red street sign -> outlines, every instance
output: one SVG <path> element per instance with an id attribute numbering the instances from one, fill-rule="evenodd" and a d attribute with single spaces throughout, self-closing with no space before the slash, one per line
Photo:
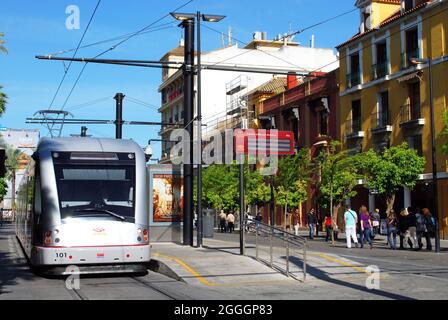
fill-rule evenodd
<path id="1" fill-rule="evenodd" d="M 295 155 L 294 144 L 294 133 L 289 131 L 267 130 L 253 130 L 255 129 L 245 130 L 237 129 L 234 133 L 236 154 L 263 155 Z"/>

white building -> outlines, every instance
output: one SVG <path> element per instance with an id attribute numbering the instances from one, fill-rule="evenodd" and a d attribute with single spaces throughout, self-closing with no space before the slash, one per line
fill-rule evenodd
<path id="1" fill-rule="evenodd" d="M 201 92 L 202 104 L 202 118 L 204 124 L 211 124 L 204 130 L 203 137 L 209 135 L 214 123 L 222 122 L 222 118 L 237 116 L 244 107 L 244 102 L 239 100 L 245 94 L 270 80 L 275 74 L 293 72 L 299 75 L 315 71 L 328 72 L 335 69 L 339 66 L 337 56 L 332 49 L 326 49 L 301 46 L 297 43 L 290 41 L 267 40 L 263 34 L 256 32 L 253 41 L 243 48 L 234 45 L 201 54 L 201 61 L 204 68 L 202 72 L 202 88 Z M 183 122 L 183 83 L 182 70 L 163 69 L 162 80 L 159 90 L 163 96 L 160 110 L 162 122 L 171 123 Z M 167 160 L 173 143 L 167 142 L 173 126 L 164 126 L 160 133 L 162 140 L 162 162 Z M 166 54 L 160 61 L 169 61 L 184 62 L 184 49 L 182 41 L 179 46 Z M 226 68 L 248 69 L 252 72 L 211 70 L 210 66 Z M 272 70 L 272 74 L 254 72 L 257 71 L 269 71 Z"/>

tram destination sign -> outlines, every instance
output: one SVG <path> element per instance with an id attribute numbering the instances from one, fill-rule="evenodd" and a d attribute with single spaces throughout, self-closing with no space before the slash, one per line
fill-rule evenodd
<path id="1" fill-rule="evenodd" d="M 262 154 L 271 155 L 295 155 L 294 142 L 294 133 L 289 131 L 267 130 L 245 130 L 237 129 L 234 134 L 235 138 L 235 146 L 236 154 L 241 155 L 258 155 Z"/>

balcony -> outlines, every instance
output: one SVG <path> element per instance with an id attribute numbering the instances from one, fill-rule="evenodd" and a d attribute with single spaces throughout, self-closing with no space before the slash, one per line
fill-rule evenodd
<path id="1" fill-rule="evenodd" d="M 382 78 L 389 74 L 389 63 L 387 60 L 373 65 L 372 66 L 372 80 L 374 80 Z"/>
<path id="2" fill-rule="evenodd" d="M 388 113 L 378 112 L 372 114 L 371 119 L 372 121 L 371 126 L 371 130 L 372 134 L 377 135 L 391 133 L 392 131 L 392 126 L 390 123 L 390 121 Z"/>
<path id="3" fill-rule="evenodd" d="M 355 72 L 357 73 L 351 73 L 347 74 L 346 79 L 346 84 L 347 88 L 351 88 L 360 84 L 361 84 L 361 76 L 360 72 Z"/>
<path id="4" fill-rule="evenodd" d="M 415 103 L 413 104 L 407 104 L 401 107 L 400 114 L 400 127 L 405 128 L 412 128 L 421 127 L 425 125 L 425 120 L 421 115 L 421 107 L 419 103 Z"/>
<path id="5" fill-rule="evenodd" d="M 356 119 L 348 120 L 346 123 L 346 136 L 347 140 L 359 139 L 363 139 L 365 135 L 365 133 L 362 129 L 362 123 L 360 117 Z"/>
<path id="6" fill-rule="evenodd" d="M 420 58 L 420 51 L 418 48 L 409 52 L 402 53 L 401 60 L 401 65 L 402 69 L 404 69 L 408 68 L 413 65 L 411 59 L 416 58 Z"/>

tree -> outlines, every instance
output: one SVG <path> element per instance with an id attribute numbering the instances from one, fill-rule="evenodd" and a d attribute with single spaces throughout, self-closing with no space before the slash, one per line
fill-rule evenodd
<path id="1" fill-rule="evenodd" d="M 285 223 L 286 228 L 286 216 L 288 211 L 288 207 L 292 209 L 300 207 L 303 202 L 307 200 L 308 192 L 307 187 L 310 179 L 311 169 L 308 149 L 301 149 L 296 155 L 283 157 L 279 160 L 278 169 L 278 174 L 275 179 L 276 191 L 276 197 L 275 195 L 276 204 L 284 207 Z"/>
<path id="2" fill-rule="evenodd" d="M 245 200 L 248 205 L 256 206 L 258 211 L 258 207 L 262 206 L 270 201 L 270 187 L 266 180 L 268 178 L 261 175 L 259 171 L 257 170 L 250 172 L 248 165 L 245 169 Z"/>
<path id="3" fill-rule="evenodd" d="M 12 190 L 11 188 L 12 194 L 12 209 L 15 210 L 15 204 L 16 182 L 16 172 L 19 168 L 19 159 L 21 155 L 21 151 L 20 150 L 9 147 L 6 150 L 6 154 L 7 160 L 6 158 L 5 164 L 7 169 L 5 177 L 6 180 L 11 182 Z"/>
<path id="4" fill-rule="evenodd" d="M 2 90 L 3 87 L 0 84 L 0 117 L 6 110 L 6 106 L 8 97 L 7 96 Z"/>
<path id="5" fill-rule="evenodd" d="M 0 178 L 0 201 L 1 203 L 4 199 L 5 194 L 6 196 L 7 190 L 7 183 L 5 179 L 6 178 Z"/>
<path id="6" fill-rule="evenodd" d="M 323 150 L 316 159 L 315 163 L 319 173 L 317 177 L 316 185 L 319 192 L 318 200 L 322 207 L 330 209 L 334 228 L 337 229 L 338 216 L 338 212 L 341 206 L 349 199 L 357 195 L 357 192 L 353 189 L 356 187 L 361 176 L 362 155 L 358 154 L 354 155 L 350 155 L 348 150 L 340 151 L 340 142 L 334 141 L 329 145 L 327 150 Z"/>
<path id="7" fill-rule="evenodd" d="M 365 155 L 364 160 L 364 170 L 366 185 L 370 190 L 374 190 L 385 197 L 387 205 L 387 215 L 392 210 L 395 200 L 396 194 L 402 186 L 410 189 L 414 189 L 420 174 L 424 172 L 425 161 L 424 157 L 420 157 L 415 150 L 408 147 L 407 143 L 400 144 L 402 145 L 384 149 L 383 153 L 379 154 L 372 150 L 368 151 Z"/>
<path id="8" fill-rule="evenodd" d="M 442 145 L 442 153 L 446 155 L 448 155 L 448 111 L 444 111 L 443 116 L 443 120 L 444 126 L 442 131 L 440 135 L 444 141 L 444 142 Z"/>
<path id="9" fill-rule="evenodd" d="M 0 33 L 0 52 L 1 50 L 5 55 L 6 53 L 7 55 L 8 51 L 4 45 L 2 45 L 6 42 L 2 39 L 1 38 L 4 37 L 4 33 Z"/>

